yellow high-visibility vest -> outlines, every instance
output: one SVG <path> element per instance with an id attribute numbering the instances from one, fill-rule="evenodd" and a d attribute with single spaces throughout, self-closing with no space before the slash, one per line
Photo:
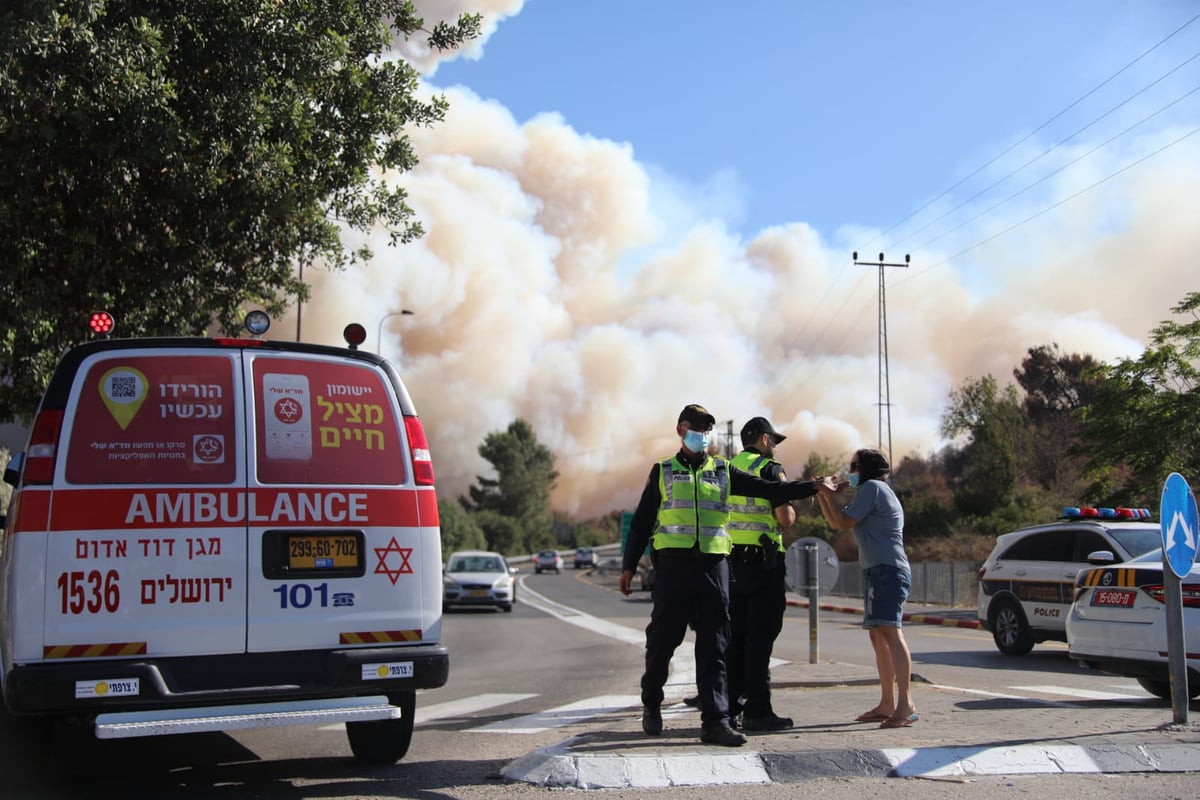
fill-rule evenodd
<path id="1" fill-rule="evenodd" d="M 732 544 L 762 546 L 761 536 L 765 534 L 781 552 L 784 550 L 782 533 L 775 518 L 771 502 L 765 499 L 732 494 L 729 498 L 730 513 L 727 527 Z M 742 450 L 731 462 L 732 466 L 760 478 L 764 469 L 773 461 L 767 457 L 749 450 Z"/>
<path id="2" fill-rule="evenodd" d="M 723 555 L 730 553 L 731 543 L 725 527 L 728 518 L 729 478 L 727 461 L 707 455 L 703 464 L 694 471 L 674 457 L 660 461 L 660 495 L 662 499 L 652 539 L 654 550 L 698 548 L 701 553 Z"/>

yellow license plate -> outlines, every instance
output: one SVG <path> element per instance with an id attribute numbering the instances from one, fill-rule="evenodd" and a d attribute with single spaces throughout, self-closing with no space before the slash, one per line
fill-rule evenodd
<path id="1" fill-rule="evenodd" d="M 361 566 L 361 556 L 358 539 L 354 534 L 333 534 L 331 535 L 300 535 L 290 537 L 288 541 L 288 568 L 295 570 L 355 569 Z"/>
<path id="2" fill-rule="evenodd" d="M 486 590 L 472 590 L 468 592 L 468 596 L 474 598 L 486 598 L 490 596 L 490 592 Z"/>

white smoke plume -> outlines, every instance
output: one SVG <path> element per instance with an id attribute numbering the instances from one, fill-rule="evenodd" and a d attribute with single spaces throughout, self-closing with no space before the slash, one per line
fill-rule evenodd
<path id="1" fill-rule="evenodd" d="M 851 264 L 850 251 L 880 235 L 849 223 L 828 242 L 802 221 L 762 231 L 746 242 L 706 211 L 721 203 L 680 193 L 636 158 L 632 145 L 583 136 L 554 113 L 519 122 L 505 108 L 462 89 L 429 87 L 451 101 L 445 124 L 410 132 L 422 162 L 414 172 L 393 178 L 404 185 L 427 232 L 418 242 L 392 250 L 378 236 L 373 264 L 349 273 L 306 272 L 314 297 L 303 309 L 303 339 L 338 344 L 343 325 L 354 320 L 368 328 L 367 346 L 398 362 L 429 436 L 442 497 L 455 497 L 491 468 L 476 452 L 484 437 L 523 417 L 556 455 L 560 477 L 552 498 L 556 509 L 586 518 L 634 505 L 652 461 L 676 451 L 675 418 L 685 403 L 701 403 L 736 434 L 747 418 L 763 414 L 789 437 L 777 455 L 795 478 L 811 452 L 838 458 L 879 441 L 878 270 Z M 1193 256 L 1200 248 L 1200 144 L 1192 138 L 1049 213 L 997 234 L 1117 171 L 1127 159 L 1061 173 L 1046 198 L 983 217 L 952 245 L 913 252 L 911 266 L 886 272 L 891 434 L 895 461 L 909 453 L 928 454 L 943 444 L 937 430 L 951 389 L 987 373 L 1006 383 L 1030 347 L 1052 344 L 1108 361 L 1141 353 L 1150 331 L 1196 283 Z M 495 16 L 516 14 L 521 1 L 420 3 L 433 20 L 479 9 Z M 693 210 L 691 223 L 678 231 L 679 208 Z M 1164 131 L 1161 144 L 1186 131 Z"/>

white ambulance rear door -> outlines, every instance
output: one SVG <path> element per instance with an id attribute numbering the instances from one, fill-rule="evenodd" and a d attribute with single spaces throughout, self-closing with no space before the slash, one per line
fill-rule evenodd
<path id="1" fill-rule="evenodd" d="M 65 413 L 47 533 L 43 653 L 46 660 L 102 657 L 206 655 L 244 651 L 246 588 L 246 480 L 244 460 L 238 457 L 246 432 L 240 352 L 234 348 L 182 347 L 111 348 L 88 357 L 80 366 Z"/>
<path id="2" fill-rule="evenodd" d="M 374 363 L 356 358 L 306 353 L 248 352 L 244 376 L 252 398 L 247 430 L 256 459 L 249 469 L 251 508 L 249 516 L 248 650 L 254 652 L 370 646 L 423 642 L 440 635 L 440 566 L 436 500 L 432 487 L 416 488 L 400 405 L 387 375 Z M 439 586 L 431 598 L 421 588 L 433 580 Z"/>

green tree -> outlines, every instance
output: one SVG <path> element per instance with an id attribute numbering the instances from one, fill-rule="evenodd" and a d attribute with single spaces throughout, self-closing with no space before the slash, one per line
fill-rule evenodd
<path id="1" fill-rule="evenodd" d="M 443 557 L 454 551 L 462 550 L 487 549 L 487 542 L 481 527 L 456 501 L 439 499 L 438 506 Z"/>
<path id="2" fill-rule="evenodd" d="M 914 456 L 905 456 L 893 470 L 890 481 L 904 509 L 905 525 L 904 535 L 906 540 L 913 540 L 943 536 L 949 532 L 953 514 L 953 495 L 947 482 L 943 456 L 924 459 Z"/>
<path id="3" fill-rule="evenodd" d="M 1149 347 L 1136 359 L 1125 359 L 1099 370 L 1101 382 L 1090 404 L 1082 412 L 1088 475 L 1094 480 L 1088 494 L 1095 502 L 1157 507 L 1163 482 L 1171 472 L 1178 472 L 1194 484 L 1200 476 L 1200 339 L 1200 292 L 1193 292 L 1171 309 L 1174 314 L 1191 316 L 1186 322 L 1166 320 L 1153 330 Z"/>
<path id="4" fill-rule="evenodd" d="M 487 538 L 490 547 L 505 553 L 530 552 L 553 543 L 552 526 L 554 522 L 550 504 L 550 494 L 557 476 L 554 454 L 539 442 L 529 424 L 521 418 L 509 424 L 507 431 L 489 433 L 478 451 L 493 467 L 496 477 L 477 476 L 477 484 L 468 488 L 469 497 L 459 498 L 464 508 L 474 513 Z"/>
<path id="5" fill-rule="evenodd" d="M 1063 354 L 1055 344 L 1031 348 L 1020 366 L 1013 370 L 1014 377 L 1025 392 L 1023 407 L 1035 434 L 1031 441 L 1029 477 L 1044 489 L 1061 497 L 1074 498 L 1082 489 L 1082 461 L 1076 454 L 1081 438 L 1080 410 L 1090 404 L 1100 384 L 1096 371 L 1100 364 L 1091 355 Z"/>
<path id="6" fill-rule="evenodd" d="M 956 507 L 961 514 L 984 516 L 1015 503 L 1028 454 L 1030 435 L 1028 421 L 1015 386 L 1009 385 L 1000 390 L 994 377 L 988 375 L 968 382 L 951 393 L 949 405 L 942 418 L 941 434 L 949 439 L 966 435 L 967 442 L 962 452 L 963 469 L 953 487 Z"/>
<path id="7" fill-rule="evenodd" d="M 403 60 L 384 57 L 393 42 L 424 31 L 410 0 L 280 2 L 276 0 L 17 0 L 0 9 L 0 251 L 5 253 L 0 285 L 0 420 L 29 419 L 59 353 L 85 338 L 87 313 L 102 307 L 115 314 L 121 335 L 203 334 L 215 324 L 234 331 L 245 303 L 279 314 L 292 298 L 307 297 L 296 264 L 341 268 L 371 256 L 367 249 L 349 250 L 340 232 L 384 227 L 393 245 L 421 234 L 402 188 L 381 176 L 408 171 L 417 161 L 404 128 L 438 122 L 447 108 L 444 98 L 418 99 L 418 73 Z M 446 51 L 479 34 L 479 17 L 465 16 L 423 32 L 430 47 Z"/>

